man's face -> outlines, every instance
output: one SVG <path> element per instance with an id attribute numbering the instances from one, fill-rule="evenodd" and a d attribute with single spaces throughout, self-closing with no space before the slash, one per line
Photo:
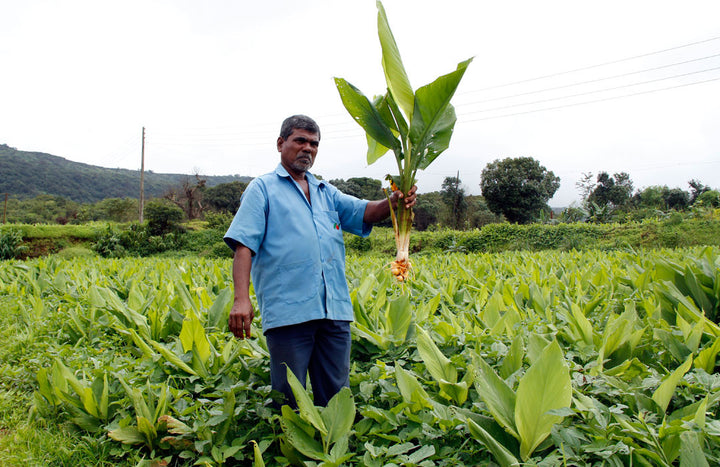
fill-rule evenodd
<path id="1" fill-rule="evenodd" d="M 281 154 L 281 162 L 288 172 L 298 175 L 303 174 L 312 167 L 319 147 L 319 139 L 317 134 L 300 129 L 294 129 L 287 139 L 279 137 L 277 143 L 278 150 Z"/>

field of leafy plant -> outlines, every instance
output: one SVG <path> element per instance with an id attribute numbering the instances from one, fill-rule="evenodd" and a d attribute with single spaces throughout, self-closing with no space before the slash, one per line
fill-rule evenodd
<path id="1" fill-rule="evenodd" d="M 348 273 L 355 312 L 350 390 L 342 390 L 325 409 L 314 407 L 304 388 L 295 387 L 300 410 L 276 409 L 270 389 L 267 352 L 262 335 L 247 341 L 234 340 L 226 325 L 232 293 L 229 260 L 147 258 L 143 259 L 50 258 L 0 263 L 0 463 L 14 465 L 440 465 L 717 465 L 720 460 L 720 377 L 715 373 L 720 340 L 720 249 L 710 247 L 702 249 L 427 255 L 414 257 L 412 282 L 404 290 L 394 283 L 383 258 L 349 257 Z"/>

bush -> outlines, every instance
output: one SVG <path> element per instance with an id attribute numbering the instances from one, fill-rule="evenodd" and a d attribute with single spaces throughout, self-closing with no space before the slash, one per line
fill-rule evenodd
<path id="1" fill-rule="evenodd" d="M 93 250 L 83 247 L 76 246 L 78 247 L 68 247 L 61 250 L 56 255 L 64 259 L 83 258 L 93 257 L 97 255 Z"/>
<path id="2" fill-rule="evenodd" d="M 696 204 L 699 204 L 704 207 L 720 208 L 720 192 L 717 190 L 709 190 L 699 195 L 696 201 Z"/>
<path id="3" fill-rule="evenodd" d="M 130 225 L 128 230 L 117 232 L 110 227 L 102 234 L 98 238 L 93 248 L 97 253 L 104 257 L 141 256 L 149 256 L 169 251 L 177 251 L 183 248 L 185 244 L 185 232 L 177 231 L 160 235 L 152 235 L 148 226 L 135 223 Z"/>
<path id="4" fill-rule="evenodd" d="M 224 241 L 220 241 L 213 244 L 208 252 L 207 256 L 214 258 L 232 258 L 234 254 L 232 249 L 228 247 L 228 245 Z"/>
<path id="5" fill-rule="evenodd" d="M 23 238 L 21 233 L 19 230 L 11 229 L 0 231 L 0 260 L 6 260 L 18 258 L 27 251 L 27 247 L 23 245 Z"/>
<path id="6" fill-rule="evenodd" d="M 119 234 L 112 229 L 112 227 L 108 226 L 105 232 L 99 235 L 93 247 L 93 250 L 103 257 L 117 258 L 125 255 L 125 249 L 123 248 Z"/>
<path id="7" fill-rule="evenodd" d="M 234 216 L 229 213 L 223 212 L 217 213 L 209 212 L 205 214 L 205 219 L 207 223 L 207 227 L 210 229 L 219 230 L 223 232 L 226 232 L 230 225 L 232 221 Z"/>
<path id="8" fill-rule="evenodd" d="M 168 201 L 156 199 L 148 202 L 144 208 L 144 214 L 148 227 L 150 235 L 154 236 L 158 236 L 177 231 L 182 230 L 180 223 L 184 217 L 184 213 L 182 209 Z"/>
<path id="9" fill-rule="evenodd" d="M 202 255 L 208 254 L 208 253 L 217 242 L 225 243 L 222 240 L 223 234 L 217 230 L 211 229 L 204 229 L 206 230 L 192 231 L 188 232 L 184 237 L 183 245 L 186 250 L 197 252 Z"/>
<path id="10" fill-rule="evenodd" d="M 369 252 L 372 248 L 372 242 L 369 237 L 365 237 L 365 238 L 354 235 L 349 235 L 346 239 L 345 243 L 347 248 L 359 252 Z"/>

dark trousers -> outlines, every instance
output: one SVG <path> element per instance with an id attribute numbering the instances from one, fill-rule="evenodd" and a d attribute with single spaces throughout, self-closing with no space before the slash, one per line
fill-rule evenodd
<path id="1" fill-rule="evenodd" d="M 286 367 L 290 368 L 301 383 L 305 386 L 307 373 L 309 373 L 315 405 L 326 406 L 329 400 L 343 387 L 349 387 L 349 372 L 351 339 L 350 322 L 322 319 L 267 330 L 265 334 L 270 356 L 272 388 L 283 393 L 292 407 L 296 407 L 295 399 L 287 380 Z"/>

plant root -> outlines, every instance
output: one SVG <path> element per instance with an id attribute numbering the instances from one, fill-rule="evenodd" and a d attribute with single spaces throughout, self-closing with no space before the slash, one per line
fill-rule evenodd
<path id="1" fill-rule="evenodd" d="M 397 281 L 403 283 L 407 281 L 408 279 L 411 267 L 410 261 L 405 259 L 401 259 L 392 262 L 390 266 L 393 275 Z"/>

